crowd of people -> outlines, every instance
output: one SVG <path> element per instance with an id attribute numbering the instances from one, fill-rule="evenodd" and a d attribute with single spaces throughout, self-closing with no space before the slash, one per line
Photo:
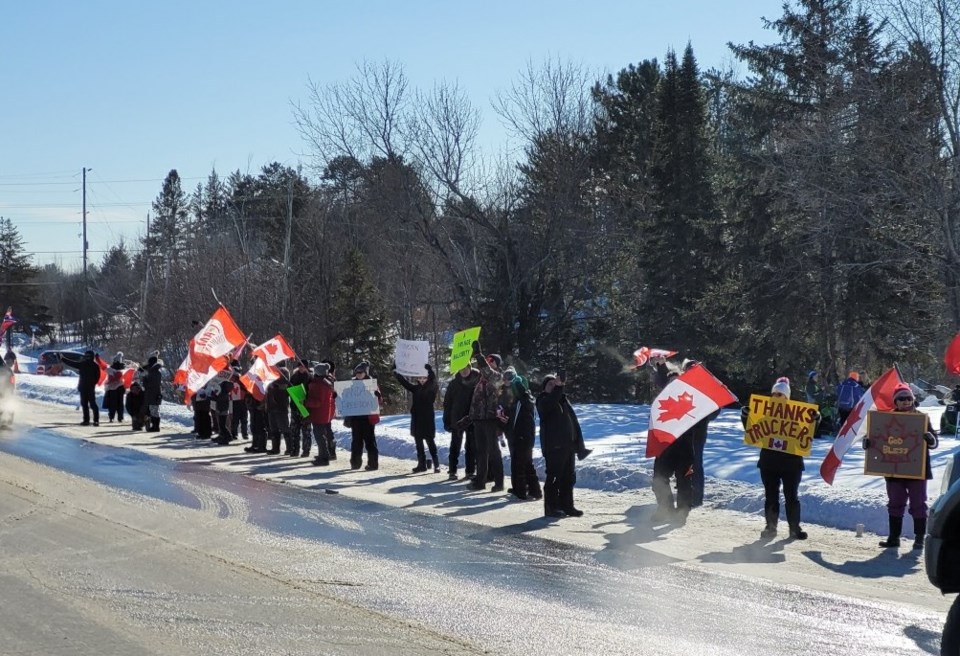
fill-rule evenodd
<path id="1" fill-rule="evenodd" d="M 584 513 L 575 506 L 576 463 L 589 455 L 576 414 L 566 395 L 567 376 L 563 370 L 545 376 L 535 397 L 528 380 L 494 353 L 484 355 L 478 342 L 474 342 L 471 362 L 454 375 L 444 391 L 442 425 L 450 435 L 447 479 L 459 480 L 461 459 L 472 490 L 505 491 L 502 445 L 508 447 L 511 466 L 509 495 L 518 500 L 542 500 L 546 518 L 578 517 Z M 202 388 L 191 398 L 196 438 L 225 446 L 239 439 L 251 440 L 244 452 L 307 458 L 315 451 L 312 464 L 325 468 L 337 459 L 337 444 L 331 427 L 336 411 L 336 364 L 330 360 L 315 363 L 293 358 L 280 378 L 271 383 L 260 400 L 243 387 L 239 362 L 233 361 L 228 375 Z M 719 414 L 719 409 L 685 431 L 654 460 L 651 486 L 658 505 L 651 522 L 684 524 L 691 509 L 703 505 L 705 478 L 703 455 L 710 422 Z M 109 421 L 123 421 L 126 412 L 134 430 L 160 431 L 162 361 L 156 352 L 132 372 L 119 352 L 107 369 L 103 405 Z M 801 526 L 800 484 L 805 467 L 803 456 L 761 447 L 757 463 L 765 495 L 763 540 L 777 536 L 782 494 L 790 539 L 805 540 L 808 536 Z M 416 446 L 417 462 L 411 473 L 441 472 L 434 410 L 439 392 L 437 375 L 428 363 L 425 376 L 411 378 L 392 372 L 410 396 L 410 431 Z M 890 535 L 879 545 L 884 548 L 899 547 L 907 507 L 914 523 L 914 549 L 922 549 L 927 513 L 927 481 L 932 477 L 927 463 L 925 480 L 886 476 Z M 351 432 L 350 469 L 372 471 L 379 469 L 376 428 L 381 416 L 377 413 L 343 418 Z M 93 350 L 81 356 L 62 355 L 63 364 L 76 370 L 84 425 L 99 426 L 100 415 L 95 392 L 103 370 Z M 662 357 L 651 360 L 655 391 L 660 391 L 697 362 L 687 359 L 678 365 Z M 844 421 L 865 392 L 853 370 L 837 387 L 837 406 Z M 893 392 L 894 412 L 916 411 L 916 399 L 909 385 L 900 383 Z M 824 397 L 815 372 L 809 372 L 804 390 L 806 401 L 814 403 Z M 542 483 L 532 461 L 538 419 L 545 474 Z M 772 398 L 792 399 L 790 380 L 781 376 L 768 391 Z M 370 363 L 363 361 L 353 367 L 353 380 L 370 378 Z M 302 385 L 304 414 L 287 390 Z M 937 448 L 937 434 L 931 430 L 924 437 L 927 449 Z M 746 427 L 748 408 L 743 406 L 741 417 Z"/>

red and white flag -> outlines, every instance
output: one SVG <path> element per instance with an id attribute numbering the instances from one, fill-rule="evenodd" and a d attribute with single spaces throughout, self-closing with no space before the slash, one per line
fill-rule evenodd
<path id="1" fill-rule="evenodd" d="M 946 350 L 944 358 L 946 369 L 949 374 L 960 375 L 960 333 L 958 333 L 949 344 Z"/>
<path id="2" fill-rule="evenodd" d="M 295 357 L 295 352 L 286 341 L 282 335 L 278 334 L 273 338 L 254 348 L 252 352 L 255 358 L 260 358 L 268 365 L 272 367 L 277 365 L 285 360 L 290 359 Z"/>
<path id="3" fill-rule="evenodd" d="M 12 311 L 12 307 L 8 307 L 0 325 L 0 337 L 2 337 L 10 327 L 17 323 L 18 320 L 13 316 Z"/>
<path id="4" fill-rule="evenodd" d="M 238 327 L 227 309 L 221 305 L 215 312 L 210 319 L 194 337 L 191 343 L 190 354 L 191 366 L 194 371 L 204 373 L 213 367 L 218 371 L 229 363 L 229 356 L 246 342 L 246 337 Z M 219 360 L 226 361 L 220 364 Z"/>
<path id="5" fill-rule="evenodd" d="M 668 358 L 679 353 L 676 351 L 643 346 L 634 352 L 633 355 L 636 367 L 641 367 L 648 362 L 650 358 L 657 358 L 659 357 Z"/>
<path id="6" fill-rule="evenodd" d="M 839 432 L 830 451 L 824 459 L 820 467 L 820 474 L 824 481 L 832 485 L 837 471 L 841 465 L 843 457 L 855 440 L 861 439 L 865 436 L 867 428 L 867 413 L 872 410 L 889 411 L 893 409 L 893 403 L 892 398 L 895 386 L 902 381 L 896 368 L 891 368 L 875 381 L 865 393 L 851 411 Z"/>
<path id="7" fill-rule="evenodd" d="M 683 373 L 667 385 L 651 404 L 650 419 L 646 449 L 646 457 L 655 457 L 660 455 L 666 448 L 697 423 L 719 409 L 738 400 L 736 396 L 703 366 L 698 363 Z"/>
<path id="8" fill-rule="evenodd" d="M 266 388 L 269 384 L 278 379 L 281 375 L 275 367 L 269 365 L 262 359 L 257 356 L 254 360 L 248 372 L 241 376 L 240 380 L 247 391 L 259 401 L 261 401 L 265 398 Z"/>
<path id="9" fill-rule="evenodd" d="M 178 385 L 186 385 L 189 372 L 192 368 L 190 352 L 193 350 L 194 339 L 191 339 L 189 345 L 187 354 L 183 361 L 173 375 L 173 384 Z"/>

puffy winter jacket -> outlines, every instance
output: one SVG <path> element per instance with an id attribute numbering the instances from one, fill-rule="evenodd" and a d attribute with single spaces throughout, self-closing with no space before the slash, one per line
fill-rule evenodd
<path id="1" fill-rule="evenodd" d="M 304 406 L 309 410 L 309 421 L 314 424 L 324 424 L 331 423 L 335 414 L 335 400 L 336 394 L 334 390 L 333 380 L 330 376 L 321 377 L 315 376 L 307 383 L 307 395 Z"/>

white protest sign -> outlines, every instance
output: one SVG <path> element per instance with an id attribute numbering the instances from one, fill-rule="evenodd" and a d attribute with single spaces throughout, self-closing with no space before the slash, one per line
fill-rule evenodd
<path id="1" fill-rule="evenodd" d="M 428 375 L 425 366 L 428 362 L 430 343 L 426 341 L 418 341 L 398 339 L 394 356 L 397 372 L 402 375 L 410 377 L 424 377 Z"/>
<path id="2" fill-rule="evenodd" d="M 376 379 L 366 379 L 360 380 L 353 379 L 345 381 L 335 381 L 337 415 L 343 417 L 379 414 L 379 403 L 376 395 L 377 385 Z"/>

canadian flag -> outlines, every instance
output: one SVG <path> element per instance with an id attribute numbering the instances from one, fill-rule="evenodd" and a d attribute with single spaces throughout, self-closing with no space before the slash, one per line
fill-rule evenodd
<path id="1" fill-rule="evenodd" d="M 210 319 L 191 341 L 191 346 L 189 354 L 192 370 L 199 372 L 206 372 L 217 363 L 217 372 L 229 363 L 229 355 L 246 342 L 246 337 L 238 327 L 227 309 L 221 305 L 215 312 Z M 221 365 L 218 360 L 226 361 Z"/>
<path id="2" fill-rule="evenodd" d="M 269 365 L 262 359 L 257 356 L 247 373 L 240 377 L 241 382 L 247 391 L 259 401 L 261 401 L 265 398 L 266 388 L 269 384 L 278 379 L 281 375 L 275 367 Z"/>
<path id="3" fill-rule="evenodd" d="M 839 432 L 830 451 L 824 459 L 820 467 L 820 474 L 824 481 L 832 485 L 837 471 L 841 465 L 843 457 L 856 439 L 862 439 L 867 429 L 866 416 L 872 410 L 889 411 L 893 409 L 892 398 L 895 386 L 902 381 L 896 368 L 891 368 L 875 381 L 865 393 L 851 411 Z"/>
<path id="4" fill-rule="evenodd" d="M 286 341 L 282 335 L 278 334 L 273 338 L 253 349 L 252 353 L 257 358 L 261 359 L 268 365 L 273 367 L 285 360 L 290 359 L 295 357 L 295 352 Z"/>
<path id="5" fill-rule="evenodd" d="M 633 355 L 636 367 L 641 367 L 648 362 L 650 358 L 656 358 L 660 357 L 667 358 L 677 354 L 677 351 L 655 348 L 643 346 L 634 352 Z"/>
<path id="6" fill-rule="evenodd" d="M 655 457 L 660 455 L 666 448 L 697 423 L 719 409 L 738 400 L 736 396 L 701 364 L 697 364 L 683 373 L 664 388 L 651 405 L 650 418 L 646 449 L 646 457 Z"/>

